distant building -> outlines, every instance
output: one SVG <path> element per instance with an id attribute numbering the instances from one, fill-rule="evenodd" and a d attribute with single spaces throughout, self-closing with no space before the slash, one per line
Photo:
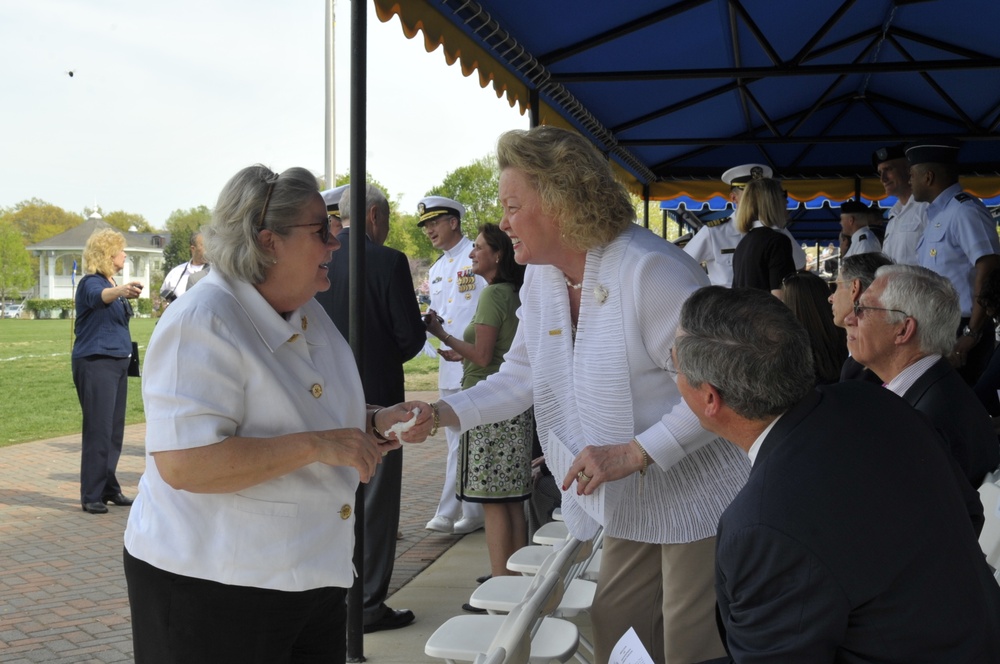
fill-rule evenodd
<path id="1" fill-rule="evenodd" d="M 60 234 L 26 247 L 33 255 L 39 257 L 39 275 L 35 295 L 42 299 L 74 298 L 74 285 L 86 273 L 82 258 L 83 249 L 87 240 L 96 230 L 113 227 L 103 220 L 99 214 L 93 213 L 84 223 Z M 169 241 L 169 234 L 125 232 L 127 259 L 118 282 L 139 281 L 144 287 L 141 298 L 151 299 L 151 274 L 162 272 L 163 250 Z M 74 261 L 77 267 L 74 275 Z"/>

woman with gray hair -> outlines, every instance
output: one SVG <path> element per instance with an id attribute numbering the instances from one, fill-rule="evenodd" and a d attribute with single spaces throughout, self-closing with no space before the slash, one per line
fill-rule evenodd
<path id="1" fill-rule="evenodd" d="M 499 227 L 511 238 L 516 262 L 527 265 L 516 336 L 499 371 L 469 389 L 435 402 L 430 416 L 422 410 L 413 431 L 424 435 L 438 425 L 467 429 L 512 417 L 534 404 L 539 435 L 547 463 L 565 490 L 562 509 L 571 534 L 584 540 L 593 536 L 600 524 L 584 506 L 601 486 L 604 494 L 604 552 L 593 610 L 596 661 L 606 661 L 615 642 L 632 626 L 656 662 L 692 662 L 720 656 L 724 653 L 715 625 L 713 584 L 714 538 L 718 517 L 747 479 L 747 459 L 734 447 L 704 430 L 681 398 L 667 364 L 683 300 L 709 280 L 698 264 L 678 248 L 633 223 L 635 213 L 625 188 L 616 180 L 606 158 L 581 135 L 563 129 L 545 126 L 504 133 L 498 142 L 499 196 L 504 213 Z"/>
<path id="2" fill-rule="evenodd" d="M 358 480 L 368 482 L 383 454 L 401 445 L 379 433 L 410 416 L 405 405 L 389 409 L 366 406 L 353 353 L 313 295 L 330 287 L 326 269 L 338 242 L 314 175 L 295 167 L 278 174 L 261 165 L 242 169 L 223 188 L 204 239 L 213 270 L 197 287 L 169 308 L 154 331 L 147 353 L 143 395 L 147 419 L 146 470 L 125 531 L 125 570 L 128 584 L 136 662 L 345 662 L 346 589 L 353 583 L 354 501 Z"/>

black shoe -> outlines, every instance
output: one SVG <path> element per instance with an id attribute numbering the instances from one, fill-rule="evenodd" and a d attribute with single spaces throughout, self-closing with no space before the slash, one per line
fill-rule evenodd
<path id="1" fill-rule="evenodd" d="M 481 584 L 488 580 L 492 578 L 492 574 L 488 574 L 479 577 L 475 580 L 479 584 Z"/>
<path id="2" fill-rule="evenodd" d="M 82 505 L 82 510 L 92 514 L 103 514 L 108 512 L 108 508 L 104 504 L 103 502 L 92 502 L 90 503 L 86 503 Z"/>
<path id="3" fill-rule="evenodd" d="M 363 626 L 363 631 L 365 634 L 379 631 L 396 629 L 404 627 L 414 622 L 415 616 L 411 610 L 406 609 L 400 610 L 394 610 L 387 607 L 386 613 L 377 621 Z"/>
<path id="4" fill-rule="evenodd" d="M 124 494 L 120 493 L 115 495 L 102 498 L 103 503 L 110 503 L 119 506 L 131 506 L 133 503 L 133 499 L 127 498 Z"/>
<path id="5" fill-rule="evenodd" d="M 475 614 L 484 614 L 488 612 L 484 609 L 475 607 L 468 603 L 462 605 L 463 612 L 464 611 Z"/>

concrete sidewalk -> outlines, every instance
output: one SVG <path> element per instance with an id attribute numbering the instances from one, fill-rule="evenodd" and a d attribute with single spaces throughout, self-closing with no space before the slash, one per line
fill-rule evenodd
<path id="1" fill-rule="evenodd" d="M 132 662 L 130 615 L 121 559 L 124 528 L 129 508 L 109 506 L 110 514 L 93 516 L 82 511 L 79 502 L 80 438 L 78 434 L 0 448 L 0 660 L 6 664 L 53 662 L 62 664 Z M 405 447 L 401 532 L 389 603 L 394 608 L 410 608 L 417 614 L 417 621 L 407 628 L 365 636 L 365 655 L 370 662 L 409 663 L 438 661 L 423 655 L 423 645 L 429 635 L 449 617 L 459 614 L 475 585 L 475 578 L 489 571 L 483 531 L 460 538 L 425 531 L 424 525 L 434 514 L 443 481 L 445 445 L 442 433 L 423 444 Z M 127 495 L 134 496 L 144 465 L 145 424 L 127 427 L 118 476 Z M 408 398 L 435 399 L 436 392 L 410 394 Z"/>

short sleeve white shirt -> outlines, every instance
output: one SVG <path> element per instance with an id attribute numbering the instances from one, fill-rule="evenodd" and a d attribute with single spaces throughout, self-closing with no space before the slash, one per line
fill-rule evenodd
<path id="1" fill-rule="evenodd" d="M 889 219 L 887 224 L 883 252 L 897 264 L 917 265 L 917 257 L 916 248 L 927 223 L 926 212 L 928 204 L 924 202 L 918 202 L 912 195 L 904 205 L 898 199 L 889 212 Z"/>
<path id="2" fill-rule="evenodd" d="M 359 479 L 356 469 L 313 463 L 286 475 L 234 493 L 207 494 L 172 489 L 159 475 L 154 453 L 212 445 L 230 437 L 272 437 L 289 433 L 365 427 L 365 406 L 362 387 L 352 352 L 320 305 L 313 300 L 284 318 L 276 312 L 250 284 L 228 279 L 215 269 L 196 288 L 169 308 L 156 327 L 144 360 L 143 397 L 147 420 L 146 469 L 125 530 L 125 546 L 133 556 L 165 571 L 227 584 L 292 591 L 331 586 L 348 587 L 353 583 L 354 495 Z"/>

